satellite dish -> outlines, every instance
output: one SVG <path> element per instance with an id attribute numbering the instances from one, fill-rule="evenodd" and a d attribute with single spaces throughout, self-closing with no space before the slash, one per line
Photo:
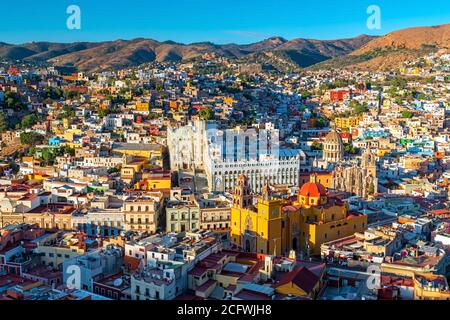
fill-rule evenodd
<path id="1" fill-rule="evenodd" d="M 113 283 L 114 286 L 117 287 L 121 286 L 123 282 L 122 278 L 117 278 L 119 279 L 115 279 Z"/>

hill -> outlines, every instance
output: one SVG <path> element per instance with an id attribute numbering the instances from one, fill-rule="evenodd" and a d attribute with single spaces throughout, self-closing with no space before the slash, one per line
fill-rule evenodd
<path id="1" fill-rule="evenodd" d="M 436 26 L 408 28 L 389 33 L 384 36 L 376 38 L 350 53 L 318 64 L 311 67 L 313 70 L 318 69 L 341 68 L 363 70 L 376 71 L 391 70 L 399 67 L 404 61 L 409 60 L 416 59 L 429 53 L 436 52 L 440 50 L 450 52 L 450 24 Z"/>
<path id="2" fill-rule="evenodd" d="M 244 45 L 230 44 L 218 45 L 208 42 L 185 44 L 177 43 L 172 41 L 160 42 L 150 39 L 141 38 L 130 40 L 121 40 L 92 43 L 88 42 L 66 43 L 33 42 L 20 45 L 15 45 L 0 43 L 0 58 L 31 61 L 47 61 L 57 66 L 74 67 L 81 71 L 97 71 L 109 69 L 116 69 L 135 66 L 152 61 L 182 61 L 201 56 L 206 53 L 215 53 L 224 57 L 240 59 L 245 63 L 246 59 L 251 60 L 255 59 L 262 63 L 275 63 L 280 69 L 284 66 L 297 67 L 305 67 L 331 58 L 349 53 L 370 41 L 374 37 L 363 35 L 355 38 L 334 40 L 317 40 L 298 38 L 300 39 L 287 40 L 280 37 L 272 37 L 259 42 Z"/>

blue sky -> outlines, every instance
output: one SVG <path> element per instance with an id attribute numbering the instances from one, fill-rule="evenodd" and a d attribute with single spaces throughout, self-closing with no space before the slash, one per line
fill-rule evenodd
<path id="1" fill-rule="evenodd" d="M 209 41 L 217 43 L 251 43 L 273 36 L 281 36 L 288 39 L 297 38 L 333 39 L 351 37 L 361 34 L 381 35 L 397 29 L 416 26 L 450 23 L 450 0 L 299 0 L 164 0 L 33 0 L 2 0 L 0 7 L 0 42 L 19 43 L 34 41 L 57 41 L 62 42 L 85 41 L 98 41 L 144 37 L 162 41 L 169 40 L 186 43 Z M 69 30 L 66 26 L 67 15 L 66 8 L 73 3 L 81 8 L 81 30 Z M 381 30 L 369 30 L 365 24 L 369 15 L 366 12 L 368 5 L 377 4 L 381 10 Z"/>

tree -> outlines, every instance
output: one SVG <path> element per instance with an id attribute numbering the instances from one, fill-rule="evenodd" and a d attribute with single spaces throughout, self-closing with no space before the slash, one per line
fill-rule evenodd
<path id="1" fill-rule="evenodd" d="M 57 100 L 63 97 L 64 92 L 61 89 L 57 88 L 50 87 L 46 87 L 43 94 L 44 98 L 48 98 L 53 100 Z"/>
<path id="2" fill-rule="evenodd" d="M 420 100 L 426 100 L 427 98 L 425 94 L 423 93 L 419 93 L 417 97 L 419 101 Z"/>
<path id="3" fill-rule="evenodd" d="M 317 128 L 321 128 L 325 127 L 326 123 L 325 119 L 321 117 L 320 117 L 316 119 L 316 126 Z"/>
<path id="4" fill-rule="evenodd" d="M 344 151 L 349 154 L 357 154 L 359 153 L 359 149 L 352 145 L 347 143 L 344 143 Z"/>
<path id="5" fill-rule="evenodd" d="M 369 109 L 367 103 L 364 103 L 362 104 L 355 100 L 351 100 L 349 104 L 349 106 L 352 110 L 354 114 L 359 115 L 360 115 L 368 111 Z"/>
<path id="6" fill-rule="evenodd" d="M 407 110 L 403 110 L 405 111 L 401 111 L 403 112 L 401 113 L 403 118 L 412 118 L 412 112 Z"/>
<path id="7" fill-rule="evenodd" d="M 21 121 L 21 128 L 24 129 L 31 128 L 37 121 L 37 116 L 34 114 L 28 114 L 23 117 Z"/>
<path id="8" fill-rule="evenodd" d="M 374 184 L 375 183 L 371 182 L 368 189 L 368 194 L 370 195 L 374 194 L 375 190 Z"/>
<path id="9" fill-rule="evenodd" d="M 67 90 L 63 92 L 63 95 L 66 100 L 70 100 L 75 99 L 73 98 L 79 99 L 81 95 L 79 91 Z"/>
<path id="10" fill-rule="evenodd" d="M 5 105 L 6 108 L 10 108 L 12 109 L 19 110 L 23 108 L 23 104 L 20 99 L 20 97 L 17 93 L 9 91 L 10 92 L 6 92 L 4 97 Z"/>
<path id="11" fill-rule="evenodd" d="M 311 146 L 311 148 L 310 146 L 311 150 L 323 150 L 323 144 L 316 141 L 314 141 Z"/>
<path id="12" fill-rule="evenodd" d="M 303 91 L 299 94 L 301 94 L 301 98 L 305 100 L 310 98 L 312 97 L 312 93 L 308 91 Z"/>
<path id="13" fill-rule="evenodd" d="M 56 157 L 53 151 L 48 148 L 44 148 L 42 151 L 40 159 L 47 165 L 51 165 L 53 164 Z"/>
<path id="14" fill-rule="evenodd" d="M 74 156 L 75 154 L 75 149 L 71 147 L 67 146 L 63 146 L 65 147 L 61 147 L 58 153 L 59 155 L 63 155 L 67 154 L 71 156 Z"/>
<path id="15" fill-rule="evenodd" d="M 11 169 L 13 174 L 15 174 L 19 172 L 20 166 L 15 163 L 14 161 L 10 161 L 8 164 Z"/>
<path id="16" fill-rule="evenodd" d="M 6 115 L 7 114 L 1 113 L 0 114 L 0 133 L 1 133 L 7 130 L 8 128 L 8 119 Z"/>
<path id="17" fill-rule="evenodd" d="M 407 84 L 407 82 L 404 78 L 400 77 L 395 77 L 385 83 L 388 85 L 398 88 L 402 89 L 406 88 Z"/>
<path id="18" fill-rule="evenodd" d="M 215 112 L 212 108 L 208 107 L 208 108 L 203 109 L 198 112 L 198 114 L 201 120 L 210 120 L 214 119 L 215 113 Z"/>
<path id="19" fill-rule="evenodd" d="M 44 136 L 34 132 L 31 132 L 27 133 L 25 132 L 20 135 L 20 140 L 21 144 L 26 145 L 35 146 L 35 145 L 43 142 L 44 138 Z"/>
<path id="20" fill-rule="evenodd" d="M 109 114 L 110 114 L 110 113 L 109 109 L 102 108 L 98 108 L 97 111 L 98 114 L 100 118 L 103 118 Z"/>
<path id="21" fill-rule="evenodd" d="M 62 119 L 67 118 L 69 119 L 75 117 L 75 110 L 71 107 L 68 105 L 64 105 L 62 108 L 60 113 L 58 114 L 57 119 L 61 120 Z"/>

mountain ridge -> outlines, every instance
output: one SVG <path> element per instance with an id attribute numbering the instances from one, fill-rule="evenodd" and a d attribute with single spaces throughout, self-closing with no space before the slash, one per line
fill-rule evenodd
<path id="1" fill-rule="evenodd" d="M 199 42 L 187 44 L 174 42 L 169 40 L 161 42 L 153 39 L 139 38 L 128 40 L 121 39 L 101 42 L 78 42 L 70 43 L 32 42 L 17 45 L 4 43 L 0 43 L 0 58 L 7 58 L 16 60 L 35 61 L 47 61 L 57 66 L 74 67 L 81 71 L 97 71 L 107 69 L 115 69 L 134 66 L 151 61 L 182 61 L 197 57 L 207 53 L 213 53 L 230 58 L 240 58 L 264 52 L 271 52 L 280 56 L 284 54 L 288 57 L 293 57 L 296 64 L 300 66 L 309 65 L 309 63 L 297 63 L 304 57 L 308 57 L 307 61 L 319 62 L 338 55 L 349 53 L 374 38 L 373 36 L 359 35 L 358 37 L 333 40 L 322 40 L 298 38 L 290 40 L 275 36 L 254 43 L 244 44 L 215 44 L 211 42 Z"/>
<path id="2" fill-rule="evenodd" d="M 117 69 L 137 66 L 144 63 L 155 61 L 161 62 L 176 61 L 183 61 L 202 56 L 207 53 L 213 53 L 227 58 L 238 59 L 241 63 L 254 62 L 264 65 L 276 65 L 276 69 L 308 68 L 313 69 L 345 68 L 349 69 L 384 70 L 395 68 L 405 60 L 412 59 L 434 50 L 450 50 L 450 23 L 436 26 L 415 27 L 392 31 L 383 36 L 359 35 L 355 37 L 332 40 L 297 38 L 289 40 L 278 36 L 273 36 L 257 42 L 246 44 L 216 44 L 207 41 L 185 44 L 169 40 L 159 41 L 142 37 L 128 40 L 122 39 L 98 42 L 53 43 L 44 41 L 21 44 L 8 44 L 0 41 L 0 58 L 38 62 L 49 62 L 56 66 L 73 68 L 77 70 L 94 72 L 110 69 Z"/>
<path id="3" fill-rule="evenodd" d="M 349 54 L 333 58 L 309 67 L 312 70 L 336 68 L 337 67 L 352 70 L 383 71 L 391 70 L 399 67 L 403 62 L 419 58 L 427 54 L 439 51 L 450 52 L 450 24 L 443 24 L 434 26 L 424 26 L 402 29 L 393 31 L 383 36 L 378 37 L 368 42 Z"/>

